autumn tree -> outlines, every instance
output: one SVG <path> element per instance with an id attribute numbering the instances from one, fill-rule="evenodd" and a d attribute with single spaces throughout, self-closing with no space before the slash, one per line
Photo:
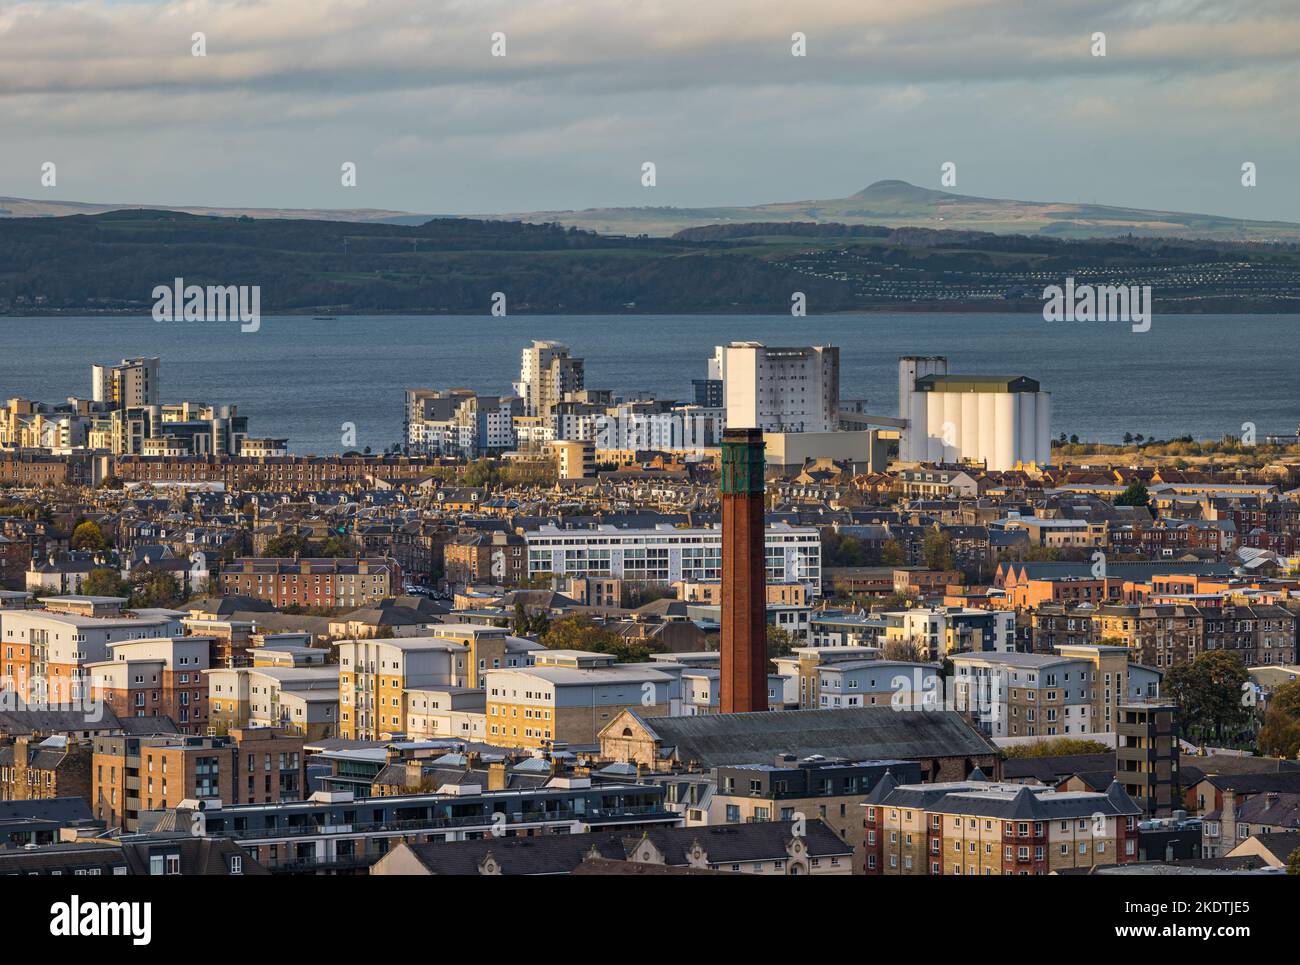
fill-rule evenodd
<path id="1" fill-rule="evenodd" d="M 107 543 L 98 524 L 90 520 L 85 520 L 75 527 L 70 542 L 71 550 L 98 552 L 107 548 Z"/>
<path id="2" fill-rule="evenodd" d="M 1258 739 L 1258 747 L 1261 754 L 1278 757 L 1293 759 L 1300 753 L 1300 679 L 1288 683 L 1276 689 L 1270 698 Z"/>

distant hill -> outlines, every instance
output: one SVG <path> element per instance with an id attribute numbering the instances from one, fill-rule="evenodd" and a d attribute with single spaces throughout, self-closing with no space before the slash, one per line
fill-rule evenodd
<path id="1" fill-rule="evenodd" d="M 895 227 L 920 226 L 1010 234 L 1042 235 L 1061 238 L 1092 238 L 1131 235 L 1154 237 L 1255 241 L 1300 241 L 1300 223 L 1249 221 L 1214 216 L 1063 202 L 1030 202 L 976 197 L 919 187 L 900 180 L 881 180 L 843 199 L 784 202 L 742 207 L 683 208 L 657 207 L 600 208 L 577 211 L 548 211 L 488 216 L 536 223 L 553 222 L 608 233 L 667 235 L 702 225 L 766 222 L 804 222 Z"/>
<path id="2" fill-rule="evenodd" d="M 373 223 L 418 224 L 425 222 L 436 216 L 380 209 L 282 209 L 144 204 L 138 203 L 97 203 L 0 197 L 0 218 L 59 217 L 79 214 L 90 215 L 118 211 L 143 209 L 222 217 L 247 217 L 265 219 L 291 219 Z"/>
<path id="3" fill-rule="evenodd" d="M 689 228 L 727 224 L 798 223 L 944 228 L 1007 234 L 1041 235 L 1065 239 L 1137 236 L 1231 241 L 1300 242 L 1300 223 L 1243 220 L 1189 213 L 1178 213 L 1065 202 L 1032 202 L 976 197 L 920 187 L 901 180 L 880 180 L 846 198 L 774 203 L 742 207 L 622 207 L 512 213 L 487 213 L 470 216 L 477 219 L 559 224 L 609 234 L 667 237 Z M 418 225 L 438 216 L 383 209 L 286 209 L 151 205 L 149 209 L 225 217 L 315 220 L 358 223 Z M 139 204 L 109 204 L 0 198 L 0 218 L 94 214 L 145 207 Z"/>
<path id="4" fill-rule="evenodd" d="M 1151 285 L 1159 312 L 1300 312 L 1300 245 L 1152 239 L 1133 237 L 1079 240 L 935 228 L 778 221 L 698 226 L 669 237 L 610 236 L 556 224 L 441 218 L 417 225 L 299 219 L 224 218 L 173 211 L 139 209 L 63 217 L 0 218 L 0 316 L 40 313 L 149 313 L 154 287 L 180 277 L 189 285 L 260 285 L 262 312 L 318 314 L 487 314 L 495 291 L 506 293 L 509 313 L 787 313 L 793 292 L 805 294 L 809 314 L 857 311 L 1041 311 L 1044 284 L 1070 277 L 1093 284 Z M 909 192 L 891 187 L 897 204 L 909 203 Z"/>

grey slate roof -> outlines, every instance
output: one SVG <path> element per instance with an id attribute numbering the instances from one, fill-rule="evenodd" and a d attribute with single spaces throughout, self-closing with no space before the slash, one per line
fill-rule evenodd
<path id="1" fill-rule="evenodd" d="M 1003 778 L 1008 781 L 1021 781 L 1031 778 L 1042 784 L 1054 784 L 1077 773 L 1102 771 L 1108 768 L 1113 772 L 1115 764 L 1115 752 L 1093 754 L 1057 755 L 1039 757 L 1007 758 L 1003 764 Z"/>
<path id="2" fill-rule="evenodd" d="M 991 755 L 999 753 L 955 711 L 897 711 L 887 705 L 829 710 L 780 711 L 651 718 L 647 721 L 660 738 L 662 747 L 683 763 L 694 761 L 705 767 L 735 764 L 770 762 L 778 752 L 803 757 L 820 754 L 854 761 L 890 759 L 912 760 L 925 758 Z"/>
<path id="3" fill-rule="evenodd" d="M 407 845 L 423 866 L 436 875 L 474 875 L 490 853 L 506 875 L 569 874 L 590 855 L 617 861 L 627 860 L 641 841 L 642 834 L 626 832 L 601 832 L 571 835 L 549 835 Z M 728 865 L 787 858 L 792 821 L 772 821 L 718 826 L 649 829 L 644 833 L 672 866 L 687 866 L 686 854 L 698 839 L 711 864 Z M 818 818 L 806 823 L 804 840 L 811 858 L 850 857 L 853 849 Z"/>

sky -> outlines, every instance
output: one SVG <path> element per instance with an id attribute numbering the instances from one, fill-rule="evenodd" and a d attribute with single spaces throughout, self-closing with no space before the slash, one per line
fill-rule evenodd
<path id="1" fill-rule="evenodd" d="M 957 193 L 1038 201 L 1076 201 L 1300 222 L 1300 0 L 425 0 L 0 0 L 0 196 L 87 201 L 258 207 L 381 208 L 444 215 L 615 206 L 711 206 L 843 197 L 888 177 L 939 189 L 942 164 L 956 164 Z M 1244 162 L 1256 164 L 1257 186 L 1241 186 Z M 343 163 L 356 164 L 356 187 L 341 184 Z M 642 164 L 655 163 L 656 185 L 642 186 Z M 57 184 L 41 185 L 45 162 L 56 164 Z M 806 56 L 791 55 L 794 33 L 805 36 Z M 204 34 L 206 56 L 193 56 L 194 33 Z M 505 34 L 505 56 L 492 56 L 496 33 Z M 1092 55 L 1098 32 L 1105 34 L 1105 57 Z"/>

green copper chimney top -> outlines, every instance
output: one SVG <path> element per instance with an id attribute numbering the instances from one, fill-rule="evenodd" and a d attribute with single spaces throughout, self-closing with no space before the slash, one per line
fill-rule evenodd
<path id="1" fill-rule="evenodd" d="M 721 468 L 720 493 L 724 495 L 762 495 L 764 491 L 765 445 L 761 431 L 756 429 L 729 429 L 724 432 L 721 448 Z"/>

